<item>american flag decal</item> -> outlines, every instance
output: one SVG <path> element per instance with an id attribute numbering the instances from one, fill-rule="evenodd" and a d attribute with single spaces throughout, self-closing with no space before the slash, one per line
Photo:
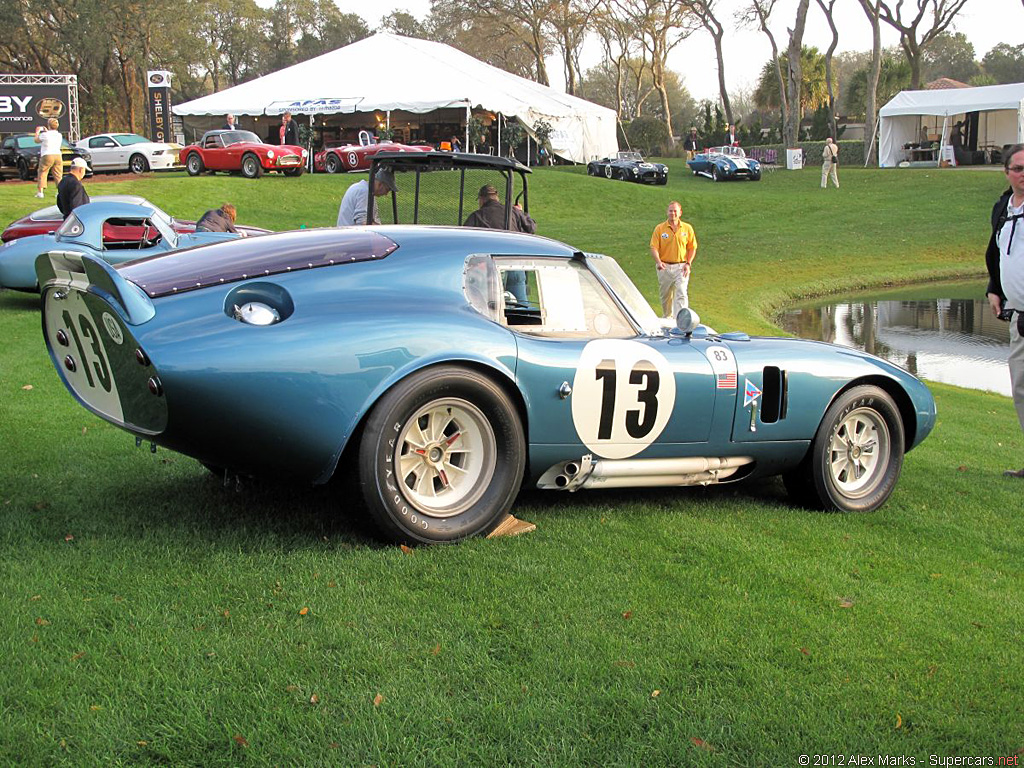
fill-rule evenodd
<path id="1" fill-rule="evenodd" d="M 737 375 L 734 371 L 727 373 L 721 373 L 717 375 L 717 389 L 733 389 L 737 388 Z"/>

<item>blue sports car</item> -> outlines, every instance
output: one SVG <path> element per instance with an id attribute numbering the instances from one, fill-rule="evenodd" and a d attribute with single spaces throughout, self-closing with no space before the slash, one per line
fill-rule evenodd
<path id="1" fill-rule="evenodd" d="M 762 178 L 760 162 L 751 158 L 747 158 L 742 148 L 733 146 L 721 146 L 707 149 L 686 162 L 695 176 L 699 175 L 711 178 L 714 182 L 735 179 L 747 179 L 753 181 L 758 181 Z"/>
<path id="2" fill-rule="evenodd" d="M 523 484 L 558 491 L 626 487 L 709 485 L 780 473 L 796 499 L 830 510 L 874 510 L 885 502 L 897 483 L 905 452 L 919 444 L 935 425 L 935 403 L 928 389 L 910 373 L 869 354 L 817 342 L 713 333 L 684 310 L 674 324 L 658 318 L 616 262 L 543 237 L 468 228 L 385 226 L 287 232 L 180 251 L 114 266 L 93 255 L 60 249 L 39 257 L 36 267 L 43 296 L 43 330 L 53 363 L 73 396 L 88 410 L 142 439 L 192 456 L 216 472 L 280 476 L 315 485 L 349 470 L 357 473 L 366 509 L 389 539 L 407 542 L 449 542 L 489 532 L 504 519 Z"/>
<path id="3" fill-rule="evenodd" d="M 157 207 L 147 203 L 133 203 L 116 200 L 104 200 L 77 207 L 54 232 L 24 237 L 4 243 L 0 248 L 0 288 L 37 292 L 38 284 L 35 269 L 36 257 L 41 253 L 59 250 L 93 255 L 112 264 L 239 237 L 233 233 L 210 232 L 179 233 L 175 231 L 175 221 Z"/>

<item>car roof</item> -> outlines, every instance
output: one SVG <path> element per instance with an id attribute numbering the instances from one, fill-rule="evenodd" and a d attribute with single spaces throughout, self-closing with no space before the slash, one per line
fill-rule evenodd
<path id="1" fill-rule="evenodd" d="M 456 153 L 440 151 L 412 152 L 382 151 L 374 155 L 374 163 L 384 162 L 391 167 L 402 166 L 413 168 L 444 170 L 455 168 L 510 170 L 522 173 L 532 173 L 531 169 L 516 160 L 497 156 L 468 153 Z"/>

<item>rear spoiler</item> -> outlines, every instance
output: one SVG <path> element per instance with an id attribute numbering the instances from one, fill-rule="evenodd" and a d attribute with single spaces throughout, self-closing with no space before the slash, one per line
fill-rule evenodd
<path id="1" fill-rule="evenodd" d="M 77 251 L 51 250 L 37 257 L 35 267 L 41 294 L 48 288 L 72 288 L 97 295 L 118 311 L 124 321 L 131 325 L 140 325 L 155 317 L 155 309 L 152 302 L 142 290 L 127 280 L 108 263 L 96 257 Z"/>

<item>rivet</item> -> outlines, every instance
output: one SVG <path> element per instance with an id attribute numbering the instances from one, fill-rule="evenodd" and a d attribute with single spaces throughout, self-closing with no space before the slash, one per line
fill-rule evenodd
<path id="1" fill-rule="evenodd" d="M 158 397 L 162 395 L 162 385 L 158 378 L 152 376 L 147 383 L 149 390 L 153 395 Z"/>
<path id="2" fill-rule="evenodd" d="M 69 339 L 67 334 L 65 330 L 61 329 L 56 333 L 56 338 L 59 344 L 63 346 L 69 346 Z"/>
<path id="3" fill-rule="evenodd" d="M 138 363 L 143 366 L 149 366 L 151 361 L 146 353 L 140 348 L 135 349 L 135 356 Z"/>
<path id="4" fill-rule="evenodd" d="M 71 372 L 75 372 L 77 368 L 77 365 L 74 359 L 71 355 L 67 355 L 64 360 L 64 364 L 67 369 Z"/>

